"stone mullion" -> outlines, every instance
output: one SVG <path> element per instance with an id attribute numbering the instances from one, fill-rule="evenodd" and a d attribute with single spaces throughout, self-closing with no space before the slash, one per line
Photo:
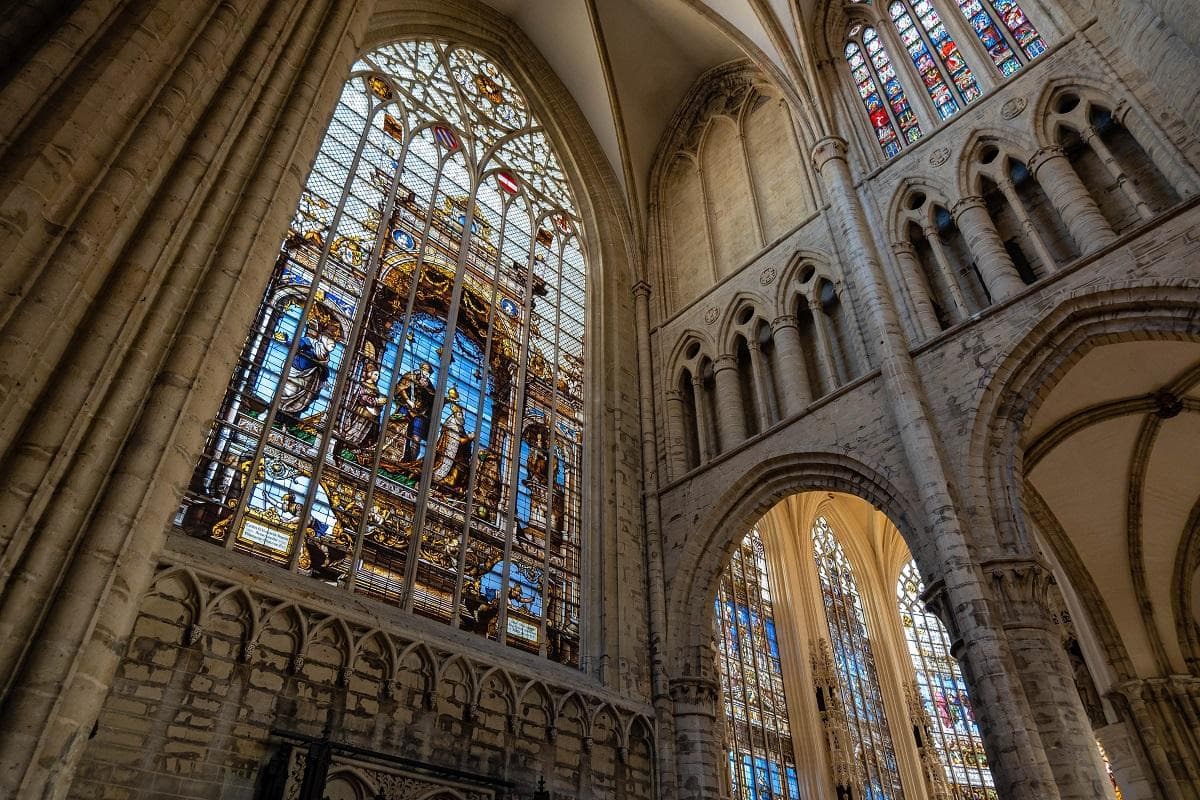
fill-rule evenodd
<path id="1" fill-rule="evenodd" d="M 745 415 L 736 358 L 730 354 L 717 357 L 714 367 L 717 406 L 715 410 L 719 428 L 719 452 L 723 452 L 732 448 L 746 439 Z"/>
<path id="2" fill-rule="evenodd" d="M 1118 161 L 1093 127 L 1088 127 L 1081 134 L 1081 138 L 1086 146 L 1091 148 L 1103 164 L 1120 189 L 1134 206 L 1140 218 L 1145 221 L 1153 218 L 1154 212 L 1134 186 Z"/>
<path id="3" fill-rule="evenodd" d="M 1081 700 L 1062 644 L 1060 630 L 1049 611 L 1056 591 L 1049 569 L 1035 561 L 989 561 L 984 568 L 991 578 L 999 604 L 1001 620 L 1014 653 L 1019 653 L 1016 665 L 1062 799 L 1085 800 L 1105 796 L 1107 780 L 1090 722 Z"/>
<path id="4" fill-rule="evenodd" d="M 961 198 L 950 211 L 974 258 L 993 302 L 1000 302 L 1024 289 L 1024 285 L 987 211 L 983 199 L 976 195 Z"/>
<path id="5" fill-rule="evenodd" d="M 1034 177 L 1047 193 L 1051 203 L 1057 210 L 1067 227 L 1081 255 L 1088 255 L 1108 245 L 1116 239 L 1116 235 L 1080 178 L 1071 165 L 1062 148 L 1055 145 L 1041 148 L 1030 158 L 1029 167 Z"/>
<path id="6" fill-rule="evenodd" d="M 780 412 L 783 417 L 790 417 L 802 411 L 812 400 L 812 391 L 809 382 L 797 320 L 793 315 L 784 315 L 773 320 L 771 326 L 776 349 L 776 365 L 784 389 L 780 404 Z"/>
<path id="7" fill-rule="evenodd" d="M 191 22 L 182 10 L 176 28 L 195 26 L 198 32 L 182 41 L 167 37 L 162 45 L 182 49 L 166 75 L 146 77 L 161 81 L 144 109 L 136 113 L 100 107 L 101 98 L 95 97 L 89 122 L 65 123 L 49 147 L 59 153 L 51 158 L 41 152 L 0 209 L 0 214 L 12 214 L 14 206 L 40 208 L 36 217 L 45 227 L 64 226 L 51 232 L 38 225 L 0 235 L 0 252 L 6 253 L 3 287 L 12 303 L 2 312 L 6 359 L 0 367 L 0 394 L 5 408 L 0 413 L 0 451 L 9 449 L 87 314 L 92 303 L 99 300 L 114 267 L 113 258 L 136 231 L 169 170 L 184 149 L 192 131 L 219 88 L 229 52 L 236 55 L 247 32 L 245 9 L 229 3 Z M 123 59 L 112 66 L 94 92 L 107 88 L 112 98 L 127 94 L 118 84 L 129 83 L 129 75 L 149 71 Z M 88 186 L 47 172 L 46 163 L 64 158 L 67 151 L 81 170 L 94 165 L 96 174 Z M 107 131 L 93 119 L 123 120 L 127 126 L 118 131 Z M 77 132 L 94 124 L 101 146 L 85 149 L 91 137 Z M 262 0 L 239 0 L 238 6 L 256 5 Z M 189 10 L 206 4 L 188 4 Z"/>
<path id="8" fill-rule="evenodd" d="M 1058 270 L 1057 261 L 1050 252 L 1036 225 L 1030 217 L 1012 181 L 1007 178 L 998 181 L 998 186 L 1012 210 L 1022 228 L 1042 262 L 1046 274 L 1052 274 Z"/>
<path id="9" fill-rule="evenodd" d="M 915 321 L 921 340 L 930 338 L 942 332 L 932 305 L 932 292 L 918 258 L 914 247 L 910 241 L 892 243 L 892 249 L 900 268 L 898 285 L 909 297 Z"/>
<path id="10" fill-rule="evenodd" d="M 87 410 L 103 407 L 111 382 L 119 375 L 123 382 L 150 381 L 150 366 L 140 373 L 125 359 L 130 350 L 146 343 L 145 320 L 176 320 L 183 311 L 191 287 L 182 288 L 179 281 L 194 278 L 195 272 L 176 261 L 182 252 L 197 251 L 213 243 L 220 229 L 205 226 L 205 218 L 216 211 L 227 213 L 237 196 L 218 185 L 224 161 L 235 151 L 234 138 L 226 133 L 239 127 L 254 113 L 254 87 L 265 79 L 262 63 L 270 51 L 259 45 L 242 56 L 244 67 L 230 76 L 226 91 L 211 105 L 189 151 L 183 157 L 162 192 L 154 217 L 145 224 L 142 235 L 117 262 L 108 293 L 114 300 L 98 308 L 87 319 L 89 333 L 57 368 L 39 406 L 40 412 L 16 441 L 19 445 L 0 466 L 4 487 L 0 492 L 0 530 L 7 532 L 0 539 L 5 548 L 0 565 L 0 585 L 6 584 L 71 462 L 76 447 L 89 433 L 93 417 Z M 193 214 L 200 219 L 192 227 L 176 225 Z M 0 671 L 6 661 L 0 644 Z"/>
<path id="11" fill-rule="evenodd" d="M 814 147 L 813 160 L 831 203 L 831 219 L 836 221 L 835 233 L 842 241 L 855 283 L 853 290 L 861 294 L 871 325 L 884 387 L 907 462 L 915 480 L 928 521 L 927 552 L 920 553 L 925 563 L 939 566 L 946 603 L 957 629 L 963 630 L 961 653 L 977 708 L 988 710 L 982 726 L 1001 795 L 1016 800 L 1042 800 L 1055 797 L 1054 781 L 1020 685 L 1010 673 L 1012 660 L 1002 633 L 992 619 L 987 592 L 961 528 L 942 458 L 940 444 L 928 418 L 924 391 L 904 341 L 902 328 L 876 255 L 863 208 L 857 200 L 842 139 L 827 137 Z"/>
<path id="12" fill-rule="evenodd" d="M 207 424 L 208 409 L 216 406 L 225 383 L 196 382 L 196 376 L 227 373 L 258 299 L 258 293 L 245 291 L 244 271 L 267 263 L 301 187 L 299 148 L 315 150 L 325 112 L 312 113 L 332 102 L 353 54 L 353 44 L 366 21 L 354 2 L 332 7 L 332 1 L 302 6 L 303 17 L 269 79 L 280 91 L 265 91 L 241 162 L 228 168 L 251 173 L 252 179 L 229 190 L 239 198 L 239 208 L 222 223 L 223 242 L 214 250 L 197 256 L 208 270 L 190 312 L 172 322 L 182 325 L 164 369 L 146 397 L 138 421 L 117 458 L 109 480 L 117 491 L 80 497 L 71 505 L 96 509 L 84 532 L 84 547 L 69 563 L 67 583 L 73 590 L 52 600 L 38 638 L 39 645 L 8 696 L 8 713 L 0 725 L 1 789 L 25 796 L 61 797 L 105 695 L 141 596 L 149 584 L 169 515 L 178 500 L 178 488 L 190 473 Z M 137 410 L 142 387 L 125 390 L 135 398 L 116 397 Z M 281 104 L 273 116 L 271 103 Z"/>
<path id="13" fill-rule="evenodd" d="M 965 319 L 971 315 L 971 310 L 963 293 L 955 265 L 951 263 L 937 229 L 934 225 L 928 224 L 922 227 L 922 232 L 929 244 L 934 258 L 935 263 L 945 282 L 953 300 L 958 309 L 958 321 Z"/>

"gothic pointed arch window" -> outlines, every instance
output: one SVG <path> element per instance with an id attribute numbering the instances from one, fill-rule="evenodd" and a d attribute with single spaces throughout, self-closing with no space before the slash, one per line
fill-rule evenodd
<path id="1" fill-rule="evenodd" d="M 813 550 L 840 689 L 848 723 L 853 756 L 858 771 L 864 797 L 873 800 L 900 800 L 904 796 L 894 747 L 885 710 L 872 644 L 869 637 L 862 602 L 851 565 L 833 530 L 824 516 L 817 516 L 811 531 Z"/>
<path id="2" fill-rule="evenodd" d="M 1001 75 L 1006 78 L 1016 73 L 1024 63 L 1033 59 L 1045 52 L 1046 43 L 1015 0 L 955 0 L 962 14 L 971 26 Z"/>
<path id="3" fill-rule="evenodd" d="M 764 549 L 759 531 L 754 527 L 741 542 L 722 576 L 715 605 L 718 660 L 726 722 L 729 776 L 733 797 L 739 800 L 800 800 L 799 786 L 784 687 L 780 653 Z"/>
<path id="4" fill-rule="evenodd" d="M 579 635 L 583 363 L 585 263 L 572 194 L 545 129 L 508 73 L 490 56 L 443 40 L 392 43 L 361 57 L 345 83 L 177 519 L 185 532 L 310 577 L 565 663 L 577 663 Z"/>
<path id="5" fill-rule="evenodd" d="M 957 112 L 960 108 L 978 98 L 982 93 L 973 73 L 930 0 L 918 0 L 910 4 L 908 0 L 894 0 L 888 7 L 888 12 L 940 118 L 945 120 Z"/>
<path id="6" fill-rule="evenodd" d="M 877 138 L 886 158 L 891 158 L 898 154 L 903 146 L 918 141 L 923 135 L 917 118 L 909 103 L 904 89 L 897 75 L 885 46 L 874 26 L 855 25 L 850 30 L 844 52 L 850 72 Z"/>
<path id="7" fill-rule="evenodd" d="M 961 671 L 950 651 L 949 637 L 941 621 L 924 607 L 921 597 L 924 588 L 914 561 L 910 561 L 901 569 L 896 588 L 897 602 L 909 654 L 914 668 L 918 695 L 931 724 L 932 740 L 954 797 L 966 800 L 994 800 L 997 796 L 979 731 Z"/>

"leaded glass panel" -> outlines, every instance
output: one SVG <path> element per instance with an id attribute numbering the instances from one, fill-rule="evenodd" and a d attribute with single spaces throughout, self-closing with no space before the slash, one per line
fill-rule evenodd
<path id="1" fill-rule="evenodd" d="M 904 142 L 915 142 L 921 138 L 922 132 L 884 47 L 873 27 L 856 26 L 850 30 L 850 40 L 846 45 L 844 52 L 851 75 L 885 157 L 889 159 L 899 154 Z"/>
<path id="2" fill-rule="evenodd" d="M 521 92 L 497 62 L 471 49 L 426 40 L 391 43 L 361 58 L 343 89 L 177 521 L 186 532 L 312 577 L 567 663 L 578 663 L 585 264 L 571 195 L 556 155 Z"/>
<path id="3" fill-rule="evenodd" d="M 850 563 L 827 520 L 817 516 L 811 532 L 813 549 L 842 699 L 849 725 L 849 732 L 864 797 L 870 800 L 899 800 L 904 797 L 893 743 L 885 711 L 872 647 L 861 601 Z"/>
<path id="4" fill-rule="evenodd" d="M 889 12 L 903 43 L 911 58 L 940 117 L 946 119 L 958 111 L 961 103 L 969 103 L 981 95 L 981 91 L 970 68 L 929 0 L 917 0 L 911 8 L 920 22 L 920 30 L 914 21 L 908 5 L 900 0 L 896 0 L 889 7 Z M 947 84 L 937 63 L 948 73 L 958 94 L 957 99 Z"/>
<path id="5" fill-rule="evenodd" d="M 976 724 L 966 685 L 957 662 L 951 654 L 949 638 L 940 620 L 925 608 L 920 598 L 924 588 L 914 562 L 910 561 L 901 571 L 897 585 L 897 602 L 921 701 L 932 724 L 932 738 L 954 797 L 960 800 L 994 800 L 997 796 L 979 731 Z"/>
<path id="6" fill-rule="evenodd" d="M 722 578 L 715 605 L 720 670 L 728 740 L 728 764 L 733 798 L 740 800 L 764 800 L 777 798 L 799 800 L 798 780 L 783 683 L 782 669 L 764 550 L 760 535 L 755 527 L 741 542 Z"/>

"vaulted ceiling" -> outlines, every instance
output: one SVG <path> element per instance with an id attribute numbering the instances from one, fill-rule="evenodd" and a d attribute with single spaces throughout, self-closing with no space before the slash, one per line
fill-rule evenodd
<path id="1" fill-rule="evenodd" d="M 653 156 L 666 127 L 692 85 L 708 69 L 731 60 L 748 58 L 774 77 L 795 73 L 789 66 L 799 62 L 798 27 L 789 9 L 793 0 L 483 0 L 521 27 L 559 76 L 581 108 L 629 196 L 632 208 L 643 209 Z"/>

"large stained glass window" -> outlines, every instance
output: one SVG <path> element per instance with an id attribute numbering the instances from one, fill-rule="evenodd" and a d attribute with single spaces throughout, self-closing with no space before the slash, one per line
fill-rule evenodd
<path id="1" fill-rule="evenodd" d="M 889 13 L 904 44 L 941 119 L 946 119 L 958 111 L 961 104 L 968 104 L 982 93 L 970 68 L 929 0 L 917 0 L 910 8 L 920 22 L 919 30 L 906 1 L 894 0 L 889 7 Z M 957 96 L 948 86 L 938 63 L 953 82 Z M 930 46 L 937 55 L 936 62 Z"/>
<path id="2" fill-rule="evenodd" d="M 580 517 L 585 266 L 572 199 L 556 155 L 521 92 L 497 62 L 473 50 L 437 41 L 406 41 L 382 47 L 358 60 L 338 102 L 177 521 L 186 532 L 297 572 L 562 662 L 578 662 Z"/>
<path id="3" fill-rule="evenodd" d="M 885 48 L 874 27 L 857 25 L 850 30 L 844 53 L 854 82 L 878 141 L 886 158 L 897 156 L 904 144 L 918 141 L 923 134 Z"/>
<path id="4" fill-rule="evenodd" d="M 715 611 L 724 706 L 727 720 L 729 772 L 734 800 L 799 800 L 797 772 L 784 692 L 780 657 L 763 545 L 757 529 L 752 529 L 735 551 L 720 583 Z"/>
<path id="5" fill-rule="evenodd" d="M 849 732 L 864 796 L 868 800 L 901 800 L 903 793 L 895 752 L 885 712 L 875 661 L 860 597 L 850 564 L 834 532 L 824 517 L 817 517 L 811 530 L 814 554 L 842 698 L 850 728 Z"/>
<path id="6" fill-rule="evenodd" d="M 1046 51 L 1045 42 L 1014 0 L 956 0 L 961 12 L 974 30 L 1002 76 L 1007 77 L 1017 72 L 1022 64 L 1022 59 L 1013 51 L 1013 42 L 1026 60 L 1031 60 Z M 999 16 L 1004 30 L 1012 37 L 1012 42 L 997 24 L 992 12 Z M 984 6 L 984 2 L 988 3 L 990 10 Z"/>
<path id="7" fill-rule="evenodd" d="M 950 641 L 941 621 L 925 608 L 920 598 L 924 588 L 914 562 L 910 561 L 901 571 L 897 585 L 897 602 L 909 652 L 914 669 L 920 698 L 931 721 L 933 742 L 945 771 L 952 795 L 959 800 L 993 800 L 997 797 L 980 734 L 976 725 L 966 686 L 957 663 L 950 651 Z"/>

